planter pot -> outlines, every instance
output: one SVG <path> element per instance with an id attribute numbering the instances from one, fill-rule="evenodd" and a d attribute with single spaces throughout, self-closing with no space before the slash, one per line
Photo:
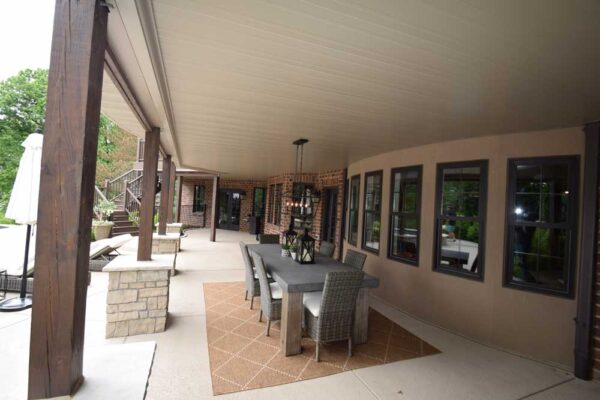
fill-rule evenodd
<path id="1" fill-rule="evenodd" d="M 297 253 L 295 252 L 290 252 L 291 256 L 292 259 L 295 260 L 296 260 L 296 257 Z"/>
<path id="2" fill-rule="evenodd" d="M 284 257 L 289 257 L 290 255 L 290 251 L 285 249 L 282 249 L 281 252 L 281 256 Z"/>
<path id="3" fill-rule="evenodd" d="M 100 224 L 94 224 L 93 226 L 95 239 L 98 240 L 109 238 L 111 233 L 112 227 L 114 224 L 111 222 L 104 222 Z"/>

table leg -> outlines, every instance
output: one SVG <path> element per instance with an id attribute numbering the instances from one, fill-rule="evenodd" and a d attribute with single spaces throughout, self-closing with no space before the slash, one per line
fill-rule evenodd
<path id="1" fill-rule="evenodd" d="M 369 296 L 369 288 L 360 288 L 356 304 L 355 319 L 354 326 L 353 341 L 355 345 L 366 343 L 368 334 L 368 324 L 369 302 L 368 300 Z"/>
<path id="2" fill-rule="evenodd" d="M 303 293 L 301 292 L 289 293 L 286 291 L 283 292 L 282 306 L 281 335 L 281 351 L 287 356 L 295 355 L 301 353 L 302 316 L 303 308 Z"/>

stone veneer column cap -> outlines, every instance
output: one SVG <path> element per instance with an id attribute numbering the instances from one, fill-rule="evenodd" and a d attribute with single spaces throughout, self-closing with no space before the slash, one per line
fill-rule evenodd
<path id="1" fill-rule="evenodd" d="M 136 255 L 122 255 L 118 256 L 109 263 L 103 268 L 104 272 L 140 271 L 149 270 L 169 270 L 173 268 L 175 263 L 175 254 L 152 254 L 152 260 L 148 261 L 138 261 Z"/>
<path id="2" fill-rule="evenodd" d="M 180 238 L 180 233 L 176 233 L 170 232 L 172 233 L 167 233 L 164 235 L 160 235 L 157 233 L 153 233 L 153 240 L 161 241 L 164 240 L 176 240 Z"/>

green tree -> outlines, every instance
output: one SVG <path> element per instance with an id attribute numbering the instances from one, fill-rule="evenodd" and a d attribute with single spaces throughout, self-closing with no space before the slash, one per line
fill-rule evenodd
<path id="1" fill-rule="evenodd" d="M 21 71 L 16 75 L 0 82 L 0 223 L 7 222 L 2 219 L 8 203 L 21 156 L 24 150 L 21 144 L 29 134 L 38 129 L 43 129 L 44 125 L 48 80 L 48 71 L 44 69 L 31 70 L 27 69 Z M 101 114 L 100 121 L 96 182 L 101 185 L 105 179 L 109 179 L 117 176 L 131 168 L 136 157 L 137 145 L 137 139 L 121 129 L 107 117 Z"/>
<path id="2" fill-rule="evenodd" d="M 32 70 L 26 69 L 0 83 L 0 212 L 4 212 L 9 199 L 21 155 L 23 151 L 21 144 L 27 135 L 39 128 L 43 129 L 45 113 L 47 84 L 48 80 L 48 71 L 43 69 Z"/>

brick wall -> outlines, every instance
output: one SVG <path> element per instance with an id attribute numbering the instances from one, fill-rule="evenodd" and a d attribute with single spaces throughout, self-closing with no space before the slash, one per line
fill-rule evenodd
<path id="1" fill-rule="evenodd" d="M 181 211 L 181 217 L 180 222 L 186 225 L 198 227 L 211 227 L 213 182 L 212 178 L 204 179 L 185 177 L 182 182 Z M 219 182 L 219 189 L 239 189 L 246 193 L 240 204 L 240 231 L 245 232 L 249 232 L 248 216 L 252 214 L 253 204 L 254 188 L 259 187 L 266 188 L 266 182 L 263 180 L 231 180 L 221 179 Z M 192 212 L 192 208 L 194 197 L 194 185 L 203 185 L 205 188 L 205 203 L 206 207 L 204 212 Z"/>
<path id="2" fill-rule="evenodd" d="M 345 175 L 344 170 L 336 170 L 315 174 L 304 174 L 299 177 L 298 181 L 313 184 L 315 189 L 323 194 L 324 188 L 336 188 L 338 193 L 337 202 L 337 213 L 335 225 L 335 242 L 336 246 L 334 257 L 339 257 L 339 246 L 341 234 L 344 186 Z M 271 190 L 271 185 L 282 184 L 283 194 L 291 193 L 293 187 L 294 175 L 290 173 L 268 178 L 266 182 L 267 188 L 267 199 L 266 216 L 265 221 L 268 221 L 271 206 L 270 201 L 272 195 Z M 280 234 L 288 229 L 291 219 L 291 210 L 285 206 L 285 198 L 282 198 L 281 221 L 279 225 L 266 222 L 264 229 L 265 233 L 276 234 Z M 317 248 L 320 244 L 321 234 L 323 219 L 323 209 L 324 203 L 322 199 L 316 207 L 311 230 L 311 234 L 317 241 Z"/>

